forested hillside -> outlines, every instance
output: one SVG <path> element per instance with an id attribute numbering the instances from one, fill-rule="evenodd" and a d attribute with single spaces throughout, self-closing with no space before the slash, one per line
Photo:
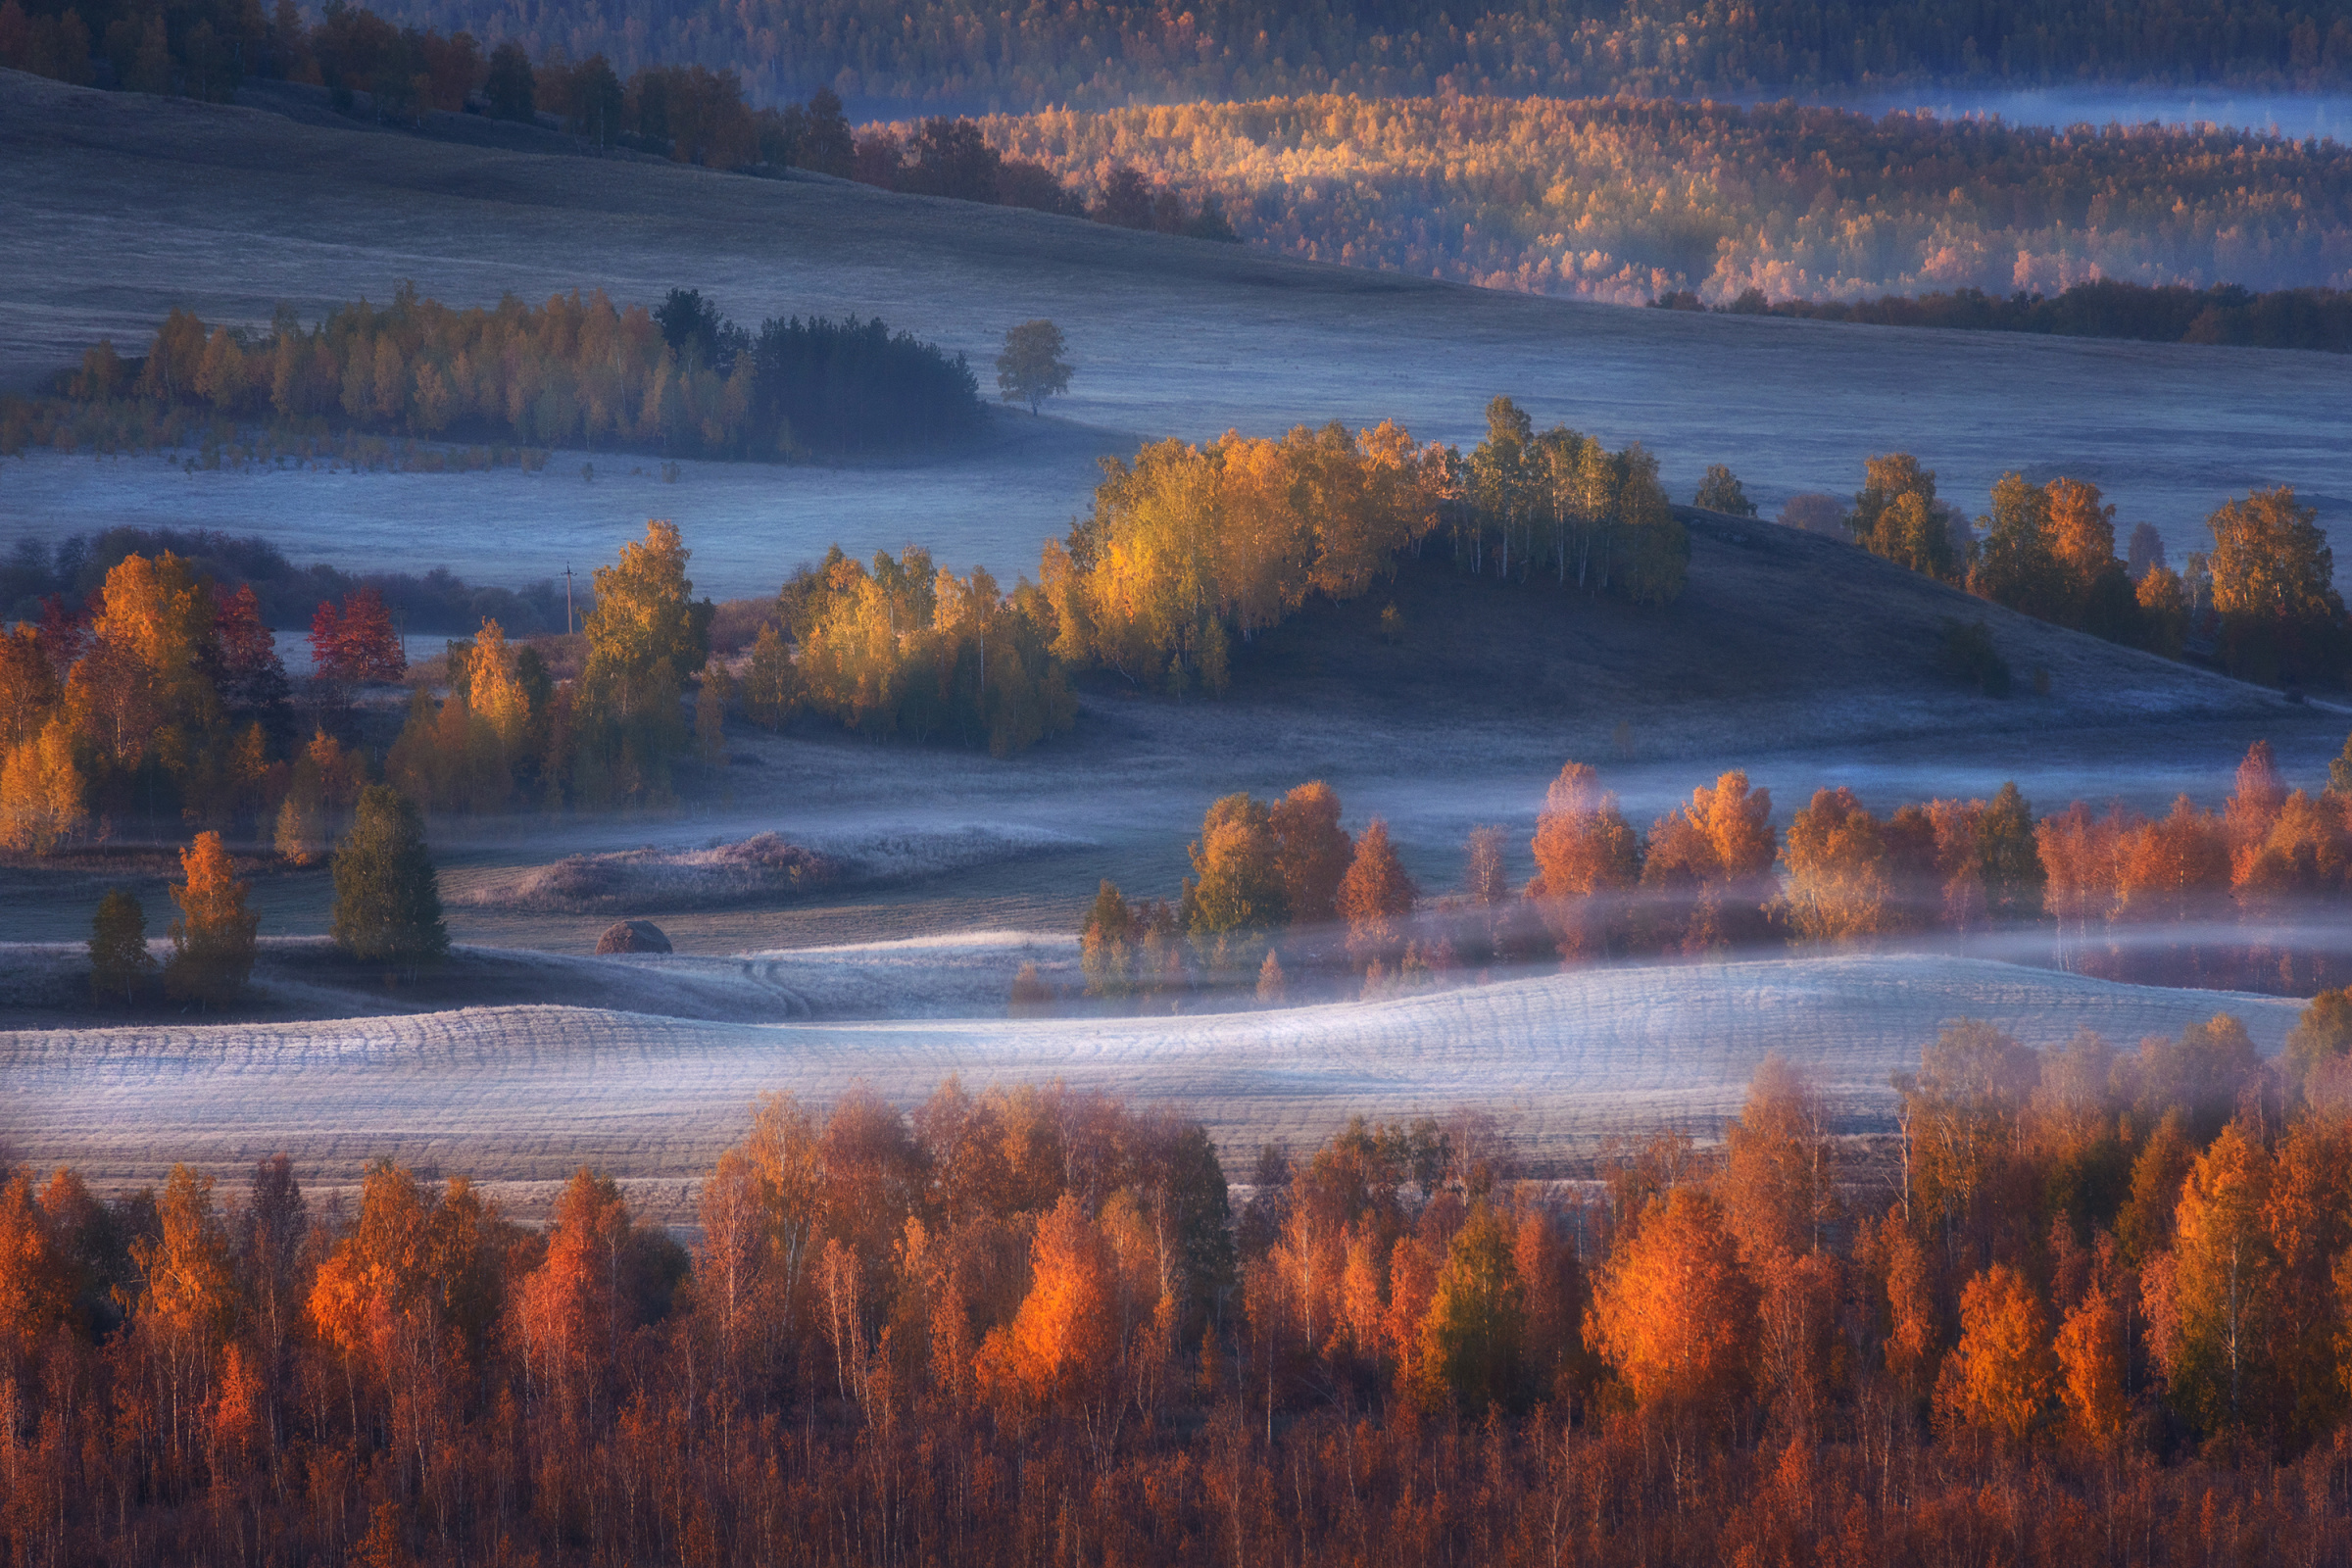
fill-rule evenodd
<path id="1" fill-rule="evenodd" d="M 1385 0 L 1343 6 L 1324 0 L 1230 0 L 1192 6 L 1060 3 L 1003 9 L 951 0 L 911 8 L 873 1 L 648 0 L 632 5 L 575 0 L 415 0 L 389 8 L 398 20 L 524 40 L 536 55 L 560 48 L 576 58 L 602 52 L 624 71 L 649 63 L 692 63 L 740 71 L 756 98 L 797 98 L 829 86 L 858 108 L 893 104 L 1009 109 L 1338 90 L 1365 93 L 1715 93 L 1765 86 L 1831 86 L 1935 76 L 2034 83 L 2079 79 L 2341 85 L 2352 73 L 2352 7 L 2341 0 L 2238 5 L 2220 0 L 2161 0 L 2128 8 L 2092 0 L 1897 0 L 1889 5 L 1841 0 L 1706 0 L 1681 7 L 1627 0 L 1547 0 L 1443 11 Z"/>
<path id="2" fill-rule="evenodd" d="M 985 119 L 984 133 L 1005 155 L 1038 162 L 1084 191 L 1130 166 L 1195 200 L 1214 195 L 1242 238 L 1300 257 L 1504 287 L 1635 303 L 1683 288 L 1724 304 L 1752 287 L 1777 300 L 1967 288 L 2055 290 L 2092 277 L 2271 288 L 2352 282 L 2352 153 L 2332 143 L 2299 144 L 2241 132 L 2143 127 L 2061 130 L 1813 109 L 1589 101 L 1319 97 Z"/>

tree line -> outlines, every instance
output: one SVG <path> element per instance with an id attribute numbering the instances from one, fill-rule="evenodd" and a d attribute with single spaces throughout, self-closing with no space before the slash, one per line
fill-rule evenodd
<path id="1" fill-rule="evenodd" d="M 2120 1053 L 2092 1033 L 2038 1051 L 1975 1021 L 1949 1025 L 1901 1077 L 1890 1173 L 1858 1167 L 1823 1094 L 1778 1056 L 1765 1058 L 1718 1147 L 1670 1133 L 1605 1152 L 1591 1183 L 1523 1181 L 1505 1129 L 1478 1114 L 1348 1127 L 1310 1150 L 1260 1149 L 1240 1209 L 1203 1127 L 1062 1090 L 941 1087 L 907 1111 L 860 1090 L 824 1108 L 770 1096 L 699 1186 L 692 1248 L 639 1217 L 613 1180 L 582 1168 L 539 1230 L 514 1222 L 475 1185 L 376 1161 L 353 1202 L 318 1202 L 285 1155 L 260 1161 L 233 1190 L 184 1164 L 156 1187 L 102 1200 L 74 1171 L 17 1169 L 0 1189 L 0 1542 L 14 1563 L 154 1555 L 380 1563 L 504 1556 L 987 1562 L 1063 1553 L 1146 1563 L 1305 1556 L 1334 1562 L 1948 1561 L 1955 1546 L 2019 1564 L 2330 1561 L 2345 1548 L 2346 1258 L 2352 1255 L 2352 1064 L 2342 1002 L 2306 1012 L 2283 1071 L 2262 1062 L 2232 1017 Z"/>
<path id="2" fill-rule="evenodd" d="M 144 0 L 11 0 L 0 8 L 0 63 L 83 81 L 94 70 L 89 16 L 130 10 L 102 24 L 110 79 L 141 90 L 227 98 L 244 73 L 324 85 L 337 102 L 402 123 L 466 108 L 716 169 L 809 169 L 895 189 L 1083 215 L 1127 226 L 1262 243 L 1315 259 L 1628 303 L 1680 301 L 1771 310 L 1766 299 L 1825 302 L 1858 319 L 1926 318 L 1984 326 L 1988 313 L 2029 328 L 2320 346 L 2342 339 L 2343 149 L 2248 132 L 2137 126 L 2043 128 L 1799 108 L 1666 101 L 1729 88 L 1671 66 L 1716 25 L 1738 56 L 1771 34 L 1695 13 L 1673 25 L 1641 17 L 1611 45 L 1580 3 L 1566 41 L 1504 71 L 1495 60 L 1544 29 L 1522 15 L 1470 24 L 1479 65 L 1394 79 L 1395 63 L 1436 35 L 1424 18 L 1381 41 L 1373 81 L 1318 50 L 1300 73 L 1242 71 L 1224 85 L 1178 95 L 1225 101 L 1137 109 L 1131 89 L 995 94 L 979 86 L 1006 62 L 964 59 L 970 38 L 1004 24 L 993 17 L 956 24 L 953 48 L 881 93 L 860 93 L 862 66 L 801 71 L 853 45 L 844 26 L 894 52 L 910 37 L 906 18 L 698 17 L 667 40 L 463 0 L 436 0 L 393 18 L 339 5 L 309 29 L 291 3 L 270 14 L 212 1 L 150 11 Z M 2241 16 L 2193 0 L 2139 38 L 2156 52 L 2235 61 L 2257 36 L 2288 52 L 2296 78 L 2319 81 L 2352 62 L 2352 19 L 2332 0 L 2310 12 Z M 1982 6 L 1956 20 L 1932 0 L 1909 22 L 1795 0 L 1783 22 L 1853 66 L 1858 82 L 1905 74 L 1868 35 L 1916 24 L 1946 46 L 1985 22 Z M 2132 74 L 2112 15 L 2071 19 L 2091 31 L 2059 48 L 2053 19 L 2035 8 L 2027 39 L 1999 24 L 1937 73 L 2035 79 L 2042 66 L 1988 65 L 1997 51 L 2089 50 L 2104 69 Z M 948 114 L 852 131 L 841 94 L 896 104 L 989 102 L 981 120 Z M 1110 8 L 1067 13 L 1088 81 L 1119 74 L 1100 52 Z M 2159 286 L 2163 297 L 2031 305 L 2032 298 L 2105 279 Z M 1735 91 L 1815 80 L 1823 57 L 1807 47 Z M 1148 53 L 1164 66 L 1201 46 L 1197 18 Z M 1298 18 L 1248 48 L 1295 44 Z M 807 23 L 818 29 L 801 48 L 773 54 Z M 1169 24 L 1152 10 L 1131 17 L 1146 29 Z"/>
<path id="3" fill-rule="evenodd" d="M 2075 283 L 2053 296 L 2020 290 L 2004 298 L 1973 288 L 1864 300 L 1767 299 L 1761 288 L 1746 289 L 1727 304 L 1707 305 L 1690 289 L 1659 296 L 1649 303 L 1656 308 L 1740 315 L 1761 315 L 1875 324 L 2352 353 L 2352 293 L 2326 287 L 2282 288 L 2260 292 L 2222 282 L 2199 288 L 2183 283 L 2153 284 L 2103 278 Z"/>
<path id="4" fill-rule="evenodd" d="M 235 589 L 253 588 L 264 622 L 275 628 L 307 624 L 317 605 L 368 589 L 379 598 L 403 632 L 465 633 L 490 617 L 521 635 L 563 631 L 565 623 L 564 586 L 549 578 L 520 589 L 470 584 L 442 566 L 422 572 L 349 572 L 324 562 L 295 567 L 274 544 L 259 535 L 231 535 L 222 530 L 121 525 L 95 533 L 21 538 L 0 562 L 0 620 L 41 621 L 51 597 L 77 606 L 99 591 L 111 569 L 132 554 L 153 558 L 170 552 L 185 562 L 193 574 Z M 576 589 L 576 613 L 590 609 L 586 583 Z"/>
<path id="5" fill-rule="evenodd" d="M 401 24 L 365 7 L 337 4 L 308 28 L 290 3 L 271 12 L 181 5 L 108 22 L 105 50 L 93 56 L 79 0 L 49 15 L 26 16 L 21 0 L 0 6 L 0 65 L 81 84 L 92 82 L 102 57 L 109 84 L 146 93 L 230 101 L 247 75 L 324 87 L 336 109 L 386 123 L 423 125 L 428 113 L 468 113 L 561 130 L 603 148 L 625 148 L 715 170 L 771 172 L 796 167 L 892 190 L 1085 217 L 1115 225 L 1229 242 L 1239 239 L 1213 196 L 1194 201 L 1123 165 L 1095 172 L 1075 189 L 1039 164 L 999 154 L 967 117 L 944 116 L 853 131 L 841 100 L 827 84 L 780 107 L 750 102 L 740 71 L 699 63 L 640 62 L 624 79 L 601 51 L 573 61 L 560 44 L 537 61 L 512 36 L 487 51 L 472 31 Z"/>
<path id="6" fill-rule="evenodd" d="M 616 307 L 601 292 L 554 296 L 536 309 L 509 295 L 494 309 L 444 307 L 404 284 L 384 309 L 354 301 L 307 329 L 282 306 L 265 336 L 204 320 L 175 307 L 139 359 L 123 360 L 107 339 L 85 352 L 80 368 L 57 376 L 54 391 L 74 404 L 183 405 L 226 420 L 270 418 L 294 430 L 351 426 L 443 439 L 491 438 L 532 443 L 769 460 L 821 452 L 919 444 L 962 434 L 982 417 L 976 377 L 962 359 L 873 319 L 767 318 L 756 334 L 729 321 L 697 291 L 672 289 L 660 308 Z"/>
<path id="7" fill-rule="evenodd" d="M 450 650 L 446 698 L 418 689 L 399 736 L 380 757 L 348 742 L 351 686 L 402 678 L 407 662 L 384 596 L 365 585 L 316 607 L 310 632 L 315 670 L 305 695 L 312 735 L 302 738 L 292 688 L 251 584 L 229 590 L 172 551 L 124 556 L 82 607 L 52 596 L 39 622 L 17 620 L 0 639 L 0 848 L 38 853 L 131 831 L 136 823 L 169 839 L 179 822 L 227 832 L 248 842 L 273 834 L 280 853 L 298 864 L 314 859 L 378 774 L 409 799 L 434 809 L 592 808 L 668 799 L 675 765 L 696 756 L 683 687 L 707 662 L 711 606 L 692 600 L 684 548 L 670 524 L 656 521 L 614 565 L 599 568 L 573 678 L 558 680 L 541 647 L 510 645 L 495 618 Z M 709 760 L 725 682 L 714 679 L 698 698 L 703 759 Z"/>
<path id="8" fill-rule="evenodd" d="M 2273 90 L 2340 86 L 2352 70 L 2352 24 L 2339 0 L 2248 8 L 2213 0 L 2169 0 L 2124 12 L 2080 0 L 2054 5 L 1910 0 L 1866 8 L 1843 0 L 1777 0 L 1736 12 L 1700 5 L 1666 14 L 1623 1 L 1546 0 L 1529 7 L 1475 6 L 1438 18 L 1399 5 L 1342 10 L 1273 0 L 1178 15 L 1124 0 L 1102 7 L 1061 3 L 1009 16 L 959 0 L 910 18 L 864 0 L 746 13 L 709 0 L 662 0 L 630 16 L 555 11 L 520 0 L 421 0 L 385 9 L 407 26 L 518 41 L 537 58 L 607 56 L 624 72 L 661 63 L 740 74 L 755 100 L 783 103 L 825 88 L 876 109 L 980 105 L 1016 112 L 1057 103 L 1096 107 L 1335 91 L 1383 96 L 1467 95 L 1719 96 L 1936 80 L 2033 87 L 2077 82 L 2225 82 Z M 20 0 L 28 41 L 55 70 L 85 70 L 91 39 L 113 37 L 120 0 L 72 0 L 85 25 L 70 45 L 58 46 L 59 0 Z M 234 41 L 245 72 L 289 74 L 283 28 L 255 10 L 218 6 L 202 11 L 223 55 Z M 187 13 L 172 9 L 159 52 L 187 80 L 201 55 Z"/>
<path id="9" fill-rule="evenodd" d="M 1752 290 L 1769 299 L 1836 301 L 1975 289 L 2005 298 L 2020 290 L 2052 295 L 2095 278 L 2201 289 L 2220 280 L 2250 290 L 2343 289 L 2352 203 L 2352 153 L 2333 141 L 2295 141 L 2250 131 L 2143 125 L 2047 127 L 1800 106 L 1539 97 L 1357 95 L 1309 89 L 1243 101 L 999 114 L 978 122 L 990 144 L 1075 182 L 1123 164 L 1198 202 L 1213 194 L 1243 240 L 1301 258 L 1508 289 L 1639 305 L 1686 291 L 1710 305 L 1731 305 Z M 2259 310 L 2213 295 L 2215 334 L 2251 330 L 2253 320 L 2304 322 L 2306 304 L 2291 294 Z"/>
<path id="10" fill-rule="evenodd" d="M 2117 555 L 2115 510 L 2093 483 L 2062 477 L 2038 485 L 2007 473 L 1991 489 L 1991 510 L 1970 525 L 1959 510 L 1936 496 L 1936 473 L 1900 452 L 1870 457 L 1851 509 L 1829 508 L 1841 531 L 1872 553 L 2040 619 L 2177 658 L 2191 652 L 2240 678 L 2269 683 L 2334 682 L 2352 662 L 2352 626 L 2333 582 L 2332 553 L 2314 509 L 2284 485 L 2226 501 L 2206 521 L 2215 547 L 2173 568 L 2152 526 L 2139 523 L 2122 560 Z M 2006 686 L 2007 670 L 1981 635 L 1973 660 Z M 1832 519 L 1794 512 L 1785 514 L 1809 527 Z"/>
<path id="11" fill-rule="evenodd" d="M 1518 582 L 1536 580 L 1655 607 L 1671 603 L 1684 588 L 1689 540 L 1657 480 L 1656 461 L 1637 444 L 1610 455 L 1594 439 L 1558 427 L 1541 434 L 1507 397 L 1489 407 L 1490 436 L 1470 454 L 1436 444 L 1419 446 L 1394 421 L 1351 434 L 1341 424 L 1296 427 L 1279 439 L 1228 435 L 1201 445 L 1169 440 L 1145 445 L 1133 462 L 1108 460 L 1086 518 L 1044 550 L 1039 579 L 1054 617 L 1054 653 L 1074 666 L 1099 666 L 1142 687 L 1221 692 L 1230 682 L 1233 646 L 1284 621 L 1313 598 L 1344 602 L 1366 594 L 1407 549 L 1419 554 L 1441 529 L 1461 571 Z"/>
<path id="12" fill-rule="evenodd" d="M 1465 845 L 1455 891 L 1432 897 L 1408 872 L 1383 819 L 1349 835 L 1337 792 L 1315 780 L 1269 801 L 1232 794 L 1207 808 L 1175 899 L 1133 901 L 1105 880 L 1079 928 L 1086 998 L 1126 1006 L 1162 1007 L 1198 991 L 1254 990 L 1267 1004 L 1448 984 L 1500 967 L 1715 955 L 1770 944 L 1841 947 L 1935 932 L 1962 936 L 2041 927 L 2061 968 L 2116 980 L 2306 996 L 2352 982 L 2352 953 L 2331 931 L 2352 890 L 2352 740 L 2321 792 L 2288 787 L 2266 741 L 2252 745 L 2223 805 L 2205 809 L 2182 794 L 2162 816 L 2077 802 L 2039 818 L 2013 781 L 1986 799 L 1934 799 L 1876 813 L 1848 786 L 1822 787 L 1778 826 L 1771 794 L 1734 769 L 1639 828 L 1592 765 L 1568 761 L 1548 787 L 1525 850 L 1534 873 L 1514 888 L 1501 828 L 1479 826 Z"/>

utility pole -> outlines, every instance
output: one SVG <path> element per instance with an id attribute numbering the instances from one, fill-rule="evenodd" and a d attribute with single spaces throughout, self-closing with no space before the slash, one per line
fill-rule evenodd
<path id="1" fill-rule="evenodd" d="M 566 562 L 565 571 L 566 589 L 566 634 L 570 635 L 573 631 L 572 583 L 572 569 Z"/>

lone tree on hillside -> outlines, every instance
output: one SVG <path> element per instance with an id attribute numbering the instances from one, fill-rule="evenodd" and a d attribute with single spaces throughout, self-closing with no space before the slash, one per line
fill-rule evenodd
<path id="1" fill-rule="evenodd" d="M 244 905 L 247 885 L 233 879 L 231 863 L 218 832 L 201 833 L 190 848 L 180 853 L 184 881 L 170 890 L 181 915 L 169 928 L 174 954 L 164 971 L 167 994 L 174 1000 L 194 1000 L 208 1005 L 231 1002 L 245 986 L 255 962 L 259 915 Z"/>
<path id="2" fill-rule="evenodd" d="M 1738 515 L 1757 516 L 1757 508 L 1746 496 L 1740 482 L 1728 466 L 1714 464 L 1706 469 L 1692 502 L 1695 508 Z"/>
<path id="3" fill-rule="evenodd" d="M 437 875 L 425 844 L 421 815 L 415 804 L 389 786 L 376 785 L 361 793 L 354 824 L 333 858 L 335 893 L 331 934 L 338 947 L 356 958 L 405 967 L 413 974 L 418 965 L 444 956 L 450 947 L 437 889 Z"/>
<path id="4" fill-rule="evenodd" d="M 1060 329 L 1049 319 L 1036 319 L 1014 326 L 1006 331 L 1004 350 L 996 361 L 1002 400 L 1010 403 L 1026 402 L 1037 416 L 1046 397 L 1065 393 L 1074 368 L 1061 358 L 1067 349 Z"/>
<path id="5" fill-rule="evenodd" d="M 107 893 L 95 912 L 89 946 L 92 994 L 101 998 L 121 997 L 127 1004 L 155 967 L 147 946 L 144 910 L 138 899 L 120 887 Z"/>

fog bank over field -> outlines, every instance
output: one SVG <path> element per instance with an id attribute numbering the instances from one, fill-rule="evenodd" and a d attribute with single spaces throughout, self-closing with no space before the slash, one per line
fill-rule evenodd
<path id="1" fill-rule="evenodd" d="M 0 466 L 0 540 L 123 521 L 196 521 L 267 533 L 297 560 L 412 569 L 443 564 L 491 582 L 519 584 L 605 559 L 650 514 L 675 518 L 694 552 L 698 593 L 757 595 L 836 539 L 860 556 L 921 540 L 943 564 L 1034 572 L 1038 542 L 1063 530 L 1098 477 L 1096 460 L 1149 434 L 1272 433 L 1298 422 L 1400 420 L 1419 438 L 1475 443 L 1489 397 L 1508 391 L 1536 419 L 1655 449 L 1679 500 L 1710 462 L 1730 463 L 1769 512 L 1795 491 L 1852 492 L 1869 452 L 1913 450 L 1972 514 L 2004 468 L 2093 479 L 2119 504 L 2119 524 L 2154 521 L 2176 557 L 2206 544 L 2201 521 L 2225 496 L 2276 481 L 2296 484 L 2330 525 L 2347 513 L 2339 414 L 2352 390 L 2352 359 L 2309 354 L 1890 329 L 1576 305 L 1310 264 L 1024 212 L 892 195 L 836 183 L 765 181 L 658 164 L 515 154 L 301 124 L 270 114 L 88 92 L 0 73 L 0 201 L 40 243 L 0 254 L 0 385 L 27 388 L 103 332 L 136 346 L 174 303 L 214 319 L 260 326 L 282 298 L 311 318 L 353 296 L 386 299 L 404 278 L 456 305 L 603 286 L 618 301 L 656 302 L 670 285 L 699 286 L 731 316 L 872 314 L 986 364 L 1009 324 L 1043 315 L 1062 324 L 1080 372 L 1043 433 L 1010 416 L 990 441 L 915 465 L 819 469 L 687 466 L 674 487 L 626 475 L 645 457 L 559 453 L 539 475 L 185 474 L 153 458 L 117 464 L 44 456 Z"/>

